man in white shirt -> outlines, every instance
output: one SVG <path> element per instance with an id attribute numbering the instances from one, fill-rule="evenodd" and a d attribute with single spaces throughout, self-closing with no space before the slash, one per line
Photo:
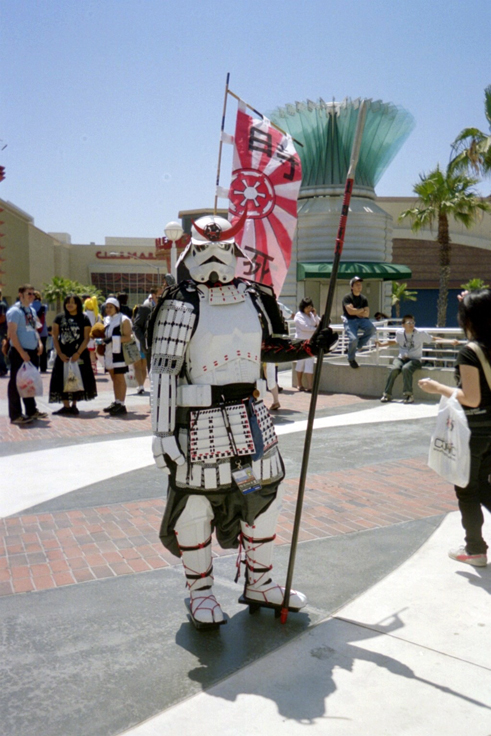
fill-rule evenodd
<path id="1" fill-rule="evenodd" d="M 143 306 L 153 309 L 156 305 L 160 296 L 161 296 L 163 289 L 162 287 L 152 287 L 149 294 L 147 298 L 143 303 Z"/>
<path id="2" fill-rule="evenodd" d="M 409 404 L 414 402 L 412 383 L 414 371 L 422 367 L 421 358 L 424 343 L 436 342 L 457 345 L 459 340 L 454 340 L 435 337 L 424 331 L 416 330 L 414 315 L 406 314 L 402 320 L 402 329 L 396 330 L 395 339 L 390 339 L 383 343 L 377 342 L 379 347 L 385 347 L 393 345 L 399 345 L 399 354 L 394 360 L 391 367 L 384 392 L 381 398 L 382 403 L 390 402 L 392 398 L 392 390 L 397 377 L 402 371 L 403 381 L 403 403 Z"/>

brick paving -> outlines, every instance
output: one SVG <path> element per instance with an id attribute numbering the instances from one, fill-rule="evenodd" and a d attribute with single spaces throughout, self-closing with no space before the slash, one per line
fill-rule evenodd
<path id="1" fill-rule="evenodd" d="M 178 564 L 178 560 L 161 546 L 157 536 L 165 503 L 161 498 L 54 513 L 28 514 L 0 520 L 0 596 L 47 589 L 121 575 L 139 573 Z M 305 501 L 299 540 L 305 541 L 325 538 L 432 516 L 456 510 L 452 486 L 437 478 L 425 465 L 425 457 L 362 467 L 349 473 L 337 472 L 309 476 L 305 492 Z M 284 506 L 277 529 L 277 544 L 289 544 L 294 519 L 298 480 L 285 480 Z M 214 544 L 214 555 L 231 555 L 231 550 L 223 550 Z"/>
<path id="2" fill-rule="evenodd" d="M 0 520 L 0 596 L 38 591 L 129 574 L 138 574 L 181 563 L 159 543 L 158 534 L 164 506 L 162 497 L 149 500 L 114 504 L 54 513 L 25 514 Z M 426 457 L 407 460 L 393 460 L 352 470 L 310 474 L 307 480 L 299 541 L 307 541 L 386 526 L 454 511 L 456 507 L 452 486 L 437 477 L 426 465 Z M 74 437 L 81 439 L 125 432 L 151 432 L 149 406 L 145 400 L 122 418 L 111 417 L 85 403 L 79 417 L 53 417 L 25 427 L 11 426 L 7 416 L 0 417 L 0 432 L 4 442 Z M 283 510 L 278 524 L 276 544 L 282 545 L 290 543 L 299 478 L 285 481 Z M 276 414 L 292 420 L 303 418 L 309 409 L 310 394 L 285 389 L 280 395 L 282 409 Z M 326 410 L 366 403 L 366 398 L 340 394 L 320 394 L 318 400 L 318 410 Z M 99 393 L 111 396 L 109 379 L 100 373 L 97 379 Z M 0 379 L 0 399 L 6 399 L 7 379 Z M 214 555 L 235 554 L 214 544 Z M 42 376 L 47 398 L 50 374 Z"/>
<path id="3" fill-rule="evenodd" d="M 61 438 L 83 438 L 112 435 L 124 432 L 151 431 L 150 409 L 148 402 L 140 403 L 134 407 L 123 417 L 111 417 L 100 409 L 94 407 L 95 402 L 81 402 L 79 416 L 51 416 L 52 412 L 60 408 L 61 404 L 48 404 L 50 374 L 43 374 L 43 396 L 37 403 L 48 411 L 49 417 L 24 426 L 11 425 L 8 416 L 0 416 L 0 435 L 3 441 L 10 442 L 45 440 Z M 112 402 L 112 395 L 110 378 L 100 372 L 96 377 L 97 388 L 100 397 L 104 396 L 108 404 Z M 4 378 L 0 380 L 0 399 L 7 399 L 7 389 L 8 379 Z M 128 395 L 134 394 L 134 390 L 129 388 Z"/>
<path id="4" fill-rule="evenodd" d="M 137 404 L 132 404 L 131 398 L 135 393 L 134 389 L 128 389 L 127 400 L 128 414 L 122 417 L 111 417 L 99 408 L 92 408 L 96 402 L 81 402 L 79 416 L 51 416 L 52 412 L 60 408 L 61 404 L 48 404 L 50 374 L 43 374 L 43 386 L 44 394 L 39 403 L 44 406 L 50 415 L 46 420 L 40 420 L 24 426 L 11 425 L 8 416 L 0 416 L 0 436 L 4 442 L 47 440 L 57 438 L 84 438 L 119 434 L 125 432 L 151 432 L 151 422 L 148 395 L 144 401 L 139 400 Z M 285 389 L 280 396 L 281 409 L 274 414 L 280 418 L 287 416 L 290 420 L 292 411 L 302 414 L 309 412 L 310 394 L 292 389 Z M 368 399 L 344 394 L 319 394 L 317 402 L 318 410 L 331 409 L 352 404 L 364 404 Z M 111 403 L 112 399 L 111 383 L 107 375 L 100 373 L 95 378 L 99 396 L 105 396 L 105 402 Z M 7 391 L 8 377 L 0 378 L 0 400 L 7 400 Z M 273 398 L 268 393 L 266 403 L 270 407 Z"/>

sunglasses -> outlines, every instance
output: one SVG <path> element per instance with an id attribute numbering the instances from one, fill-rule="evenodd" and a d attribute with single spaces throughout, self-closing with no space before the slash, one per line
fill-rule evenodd
<path id="1" fill-rule="evenodd" d="M 32 291 L 26 291 L 28 292 L 24 292 L 28 295 L 33 295 L 34 297 L 34 292 Z"/>

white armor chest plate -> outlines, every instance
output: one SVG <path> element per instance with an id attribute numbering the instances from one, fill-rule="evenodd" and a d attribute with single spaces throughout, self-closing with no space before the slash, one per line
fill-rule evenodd
<path id="1" fill-rule="evenodd" d="M 223 385 L 242 382 L 252 383 L 260 377 L 260 363 L 262 332 L 258 314 L 249 296 L 236 291 L 236 298 L 230 293 L 225 301 L 210 302 L 207 288 L 199 286 L 203 296 L 200 300 L 200 310 L 198 326 L 188 346 L 187 357 L 188 379 L 194 384 Z M 229 291 L 236 288 L 232 286 Z"/>

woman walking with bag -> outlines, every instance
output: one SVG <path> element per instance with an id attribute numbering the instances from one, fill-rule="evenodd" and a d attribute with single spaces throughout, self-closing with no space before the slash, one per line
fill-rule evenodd
<path id="1" fill-rule="evenodd" d="M 125 373 L 129 370 L 123 355 L 123 343 L 129 343 L 132 339 L 131 320 L 125 315 L 121 313 L 119 301 L 114 297 L 109 297 L 105 303 L 105 316 L 104 320 L 105 330 L 105 336 L 104 340 L 105 346 L 105 366 L 109 373 L 113 384 L 114 396 L 114 402 L 103 410 L 112 416 L 127 413 L 125 405 L 126 389 Z"/>
<path id="2" fill-rule="evenodd" d="M 77 406 L 78 401 L 88 401 L 94 399 L 97 395 L 96 384 L 87 347 L 90 337 L 91 323 L 84 313 L 80 296 L 68 295 L 65 299 L 63 305 L 64 311 L 56 316 L 52 326 L 52 336 L 56 356 L 51 377 L 49 395 L 49 403 L 63 402 L 62 408 L 54 412 L 55 415 L 79 415 L 79 410 Z"/>
<path id="3" fill-rule="evenodd" d="M 458 386 L 457 399 L 464 408 L 470 431 L 470 480 L 465 488 L 455 486 L 463 527 L 465 531 L 465 545 L 448 553 L 451 558 L 474 566 L 485 566 L 487 562 L 487 550 L 488 546 L 482 536 L 482 528 L 484 521 L 482 506 L 491 511 L 491 485 L 489 481 L 491 470 L 491 290 L 486 289 L 467 293 L 461 298 L 459 306 L 459 322 L 470 342 L 460 349 L 456 363 L 456 374 Z M 430 379 L 421 379 L 418 384 L 424 391 L 451 397 L 455 389 Z"/>

